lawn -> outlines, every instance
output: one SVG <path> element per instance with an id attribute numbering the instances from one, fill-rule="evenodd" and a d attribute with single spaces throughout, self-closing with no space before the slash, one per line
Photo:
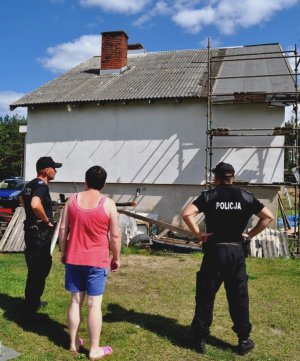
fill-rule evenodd
<path id="1" fill-rule="evenodd" d="M 207 360 L 230 361 L 234 360 L 269 361 L 300 361 L 299 339 L 300 321 L 300 261 L 295 259 L 280 259 L 272 260 L 248 258 L 249 287 L 253 328 L 252 337 L 257 345 L 251 353 L 241 357 L 235 353 L 236 338 L 231 329 L 232 324 L 228 314 L 225 292 L 222 286 L 216 300 L 215 315 L 206 355 L 200 355 L 192 348 L 192 339 L 189 326 L 193 315 L 195 287 L 195 275 L 202 258 L 201 254 L 186 255 L 154 254 L 139 253 L 123 255 L 121 272 L 110 275 L 104 299 L 103 310 L 104 318 L 101 345 L 112 345 L 115 353 L 107 359 L 111 361 L 182 361 Z M 6 346 L 12 348 L 21 353 L 18 361 L 75 360 L 68 352 L 68 335 L 66 325 L 66 311 L 68 304 L 68 296 L 64 289 L 64 268 L 59 262 L 59 252 L 55 250 L 53 267 L 48 280 L 44 298 L 50 303 L 40 314 L 38 324 L 29 327 L 22 324 L 19 310 L 22 299 L 26 272 L 23 254 L 0 254 L 1 271 L 0 276 L 0 340 Z M 87 341 L 87 331 L 84 319 L 81 335 Z M 77 359 L 87 360 L 86 350 Z"/>

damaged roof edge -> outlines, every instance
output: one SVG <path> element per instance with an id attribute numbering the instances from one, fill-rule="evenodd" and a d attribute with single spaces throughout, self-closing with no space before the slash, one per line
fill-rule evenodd
<path id="1" fill-rule="evenodd" d="M 88 101 L 89 100 L 79 101 L 81 100 L 75 101 L 70 101 L 52 102 L 44 103 L 46 102 L 38 103 L 28 103 L 18 104 L 14 105 L 14 103 L 9 106 L 10 110 L 12 111 L 19 107 L 28 107 L 26 108 L 35 107 L 44 107 L 54 105 L 65 105 L 70 104 L 70 105 L 99 104 L 116 103 L 146 101 L 153 101 L 153 102 L 161 100 L 178 100 L 178 101 L 190 99 L 199 99 L 203 97 L 199 94 L 194 94 L 191 96 L 182 96 L 164 97 L 160 97 L 154 98 L 156 97 L 137 98 L 109 99 L 92 100 Z"/>

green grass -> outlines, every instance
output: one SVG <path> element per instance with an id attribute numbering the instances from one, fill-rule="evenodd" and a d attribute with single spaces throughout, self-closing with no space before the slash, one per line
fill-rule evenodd
<path id="1" fill-rule="evenodd" d="M 110 275 L 103 303 L 104 320 L 101 341 L 101 345 L 112 345 L 115 353 L 108 359 L 112 361 L 184 361 L 207 360 L 230 361 L 234 360 L 269 361 L 300 361 L 299 343 L 300 317 L 300 265 L 299 260 L 291 259 L 266 260 L 262 259 L 248 259 L 249 287 L 253 331 L 252 336 L 256 344 L 254 351 L 240 358 L 235 352 L 236 338 L 231 329 L 232 324 L 228 312 L 224 289 L 219 290 L 215 305 L 215 317 L 211 330 L 212 336 L 207 347 L 208 353 L 203 356 L 196 353 L 191 346 L 192 342 L 189 325 L 193 316 L 195 289 L 195 275 L 203 256 L 199 254 L 185 255 L 150 255 L 147 251 L 140 254 L 127 253 L 123 255 L 121 272 Z M 20 308 L 26 274 L 26 269 L 23 255 L 0 254 L 0 340 L 6 346 L 14 349 L 22 354 L 18 359 L 32 361 L 54 360 L 58 361 L 75 359 L 68 352 L 68 334 L 66 326 L 66 310 L 68 306 L 68 295 L 64 288 L 64 268 L 59 262 L 59 252 L 55 250 L 53 267 L 47 282 L 46 290 L 43 299 L 48 301 L 49 305 L 40 313 L 39 322 L 36 326 L 25 327 L 20 320 Z M 88 345 L 87 329 L 84 316 L 81 334 Z M 86 351 L 78 359 L 87 360 Z"/>

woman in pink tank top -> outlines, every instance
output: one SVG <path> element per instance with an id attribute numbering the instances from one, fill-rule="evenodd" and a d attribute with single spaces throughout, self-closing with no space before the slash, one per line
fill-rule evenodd
<path id="1" fill-rule="evenodd" d="M 94 166 L 87 170 L 85 177 L 86 189 L 82 192 L 72 195 L 66 204 L 63 213 L 59 236 L 61 251 L 61 259 L 66 268 L 65 287 L 71 294 L 71 299 L 68 311 L 68 325 L 70 337 L 70 351 L 76 355 L 83 344 L 83 340 L 79 336 L 81 308 L 86 294 L 87 295 L 88 309 L 88 316 L 87 321 L 90 340 L 89 358 L 93 361 L 98 360 L 104 356 L 112 353 L 112 348 L 108 346 L 100 347 L 99 345 L 102 322 L 101 304 L 109 268 L 113 273 L 120 269 L 120 257 L 121 241 L 120 237 L 117 210 L 115 204 L 111 199 L 104 196 L 101 192 L 106 180 L 107 173 L 101 166 Z M 112 257 L 110 260 L 110 248 L 112 252 Z"/>

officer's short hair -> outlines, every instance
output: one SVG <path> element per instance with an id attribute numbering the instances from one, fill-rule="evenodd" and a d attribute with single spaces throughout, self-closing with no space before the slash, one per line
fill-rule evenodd
<path id="1" fill-rule="evenodd" d="M 100 166 L 93 166 L 86 171 L 85 178 L 86 183 L 89 188 L 100 190 L 104 187 L 106 181 L 107 175 L 107 171 L 106 173 L 105 169 Z"/>

